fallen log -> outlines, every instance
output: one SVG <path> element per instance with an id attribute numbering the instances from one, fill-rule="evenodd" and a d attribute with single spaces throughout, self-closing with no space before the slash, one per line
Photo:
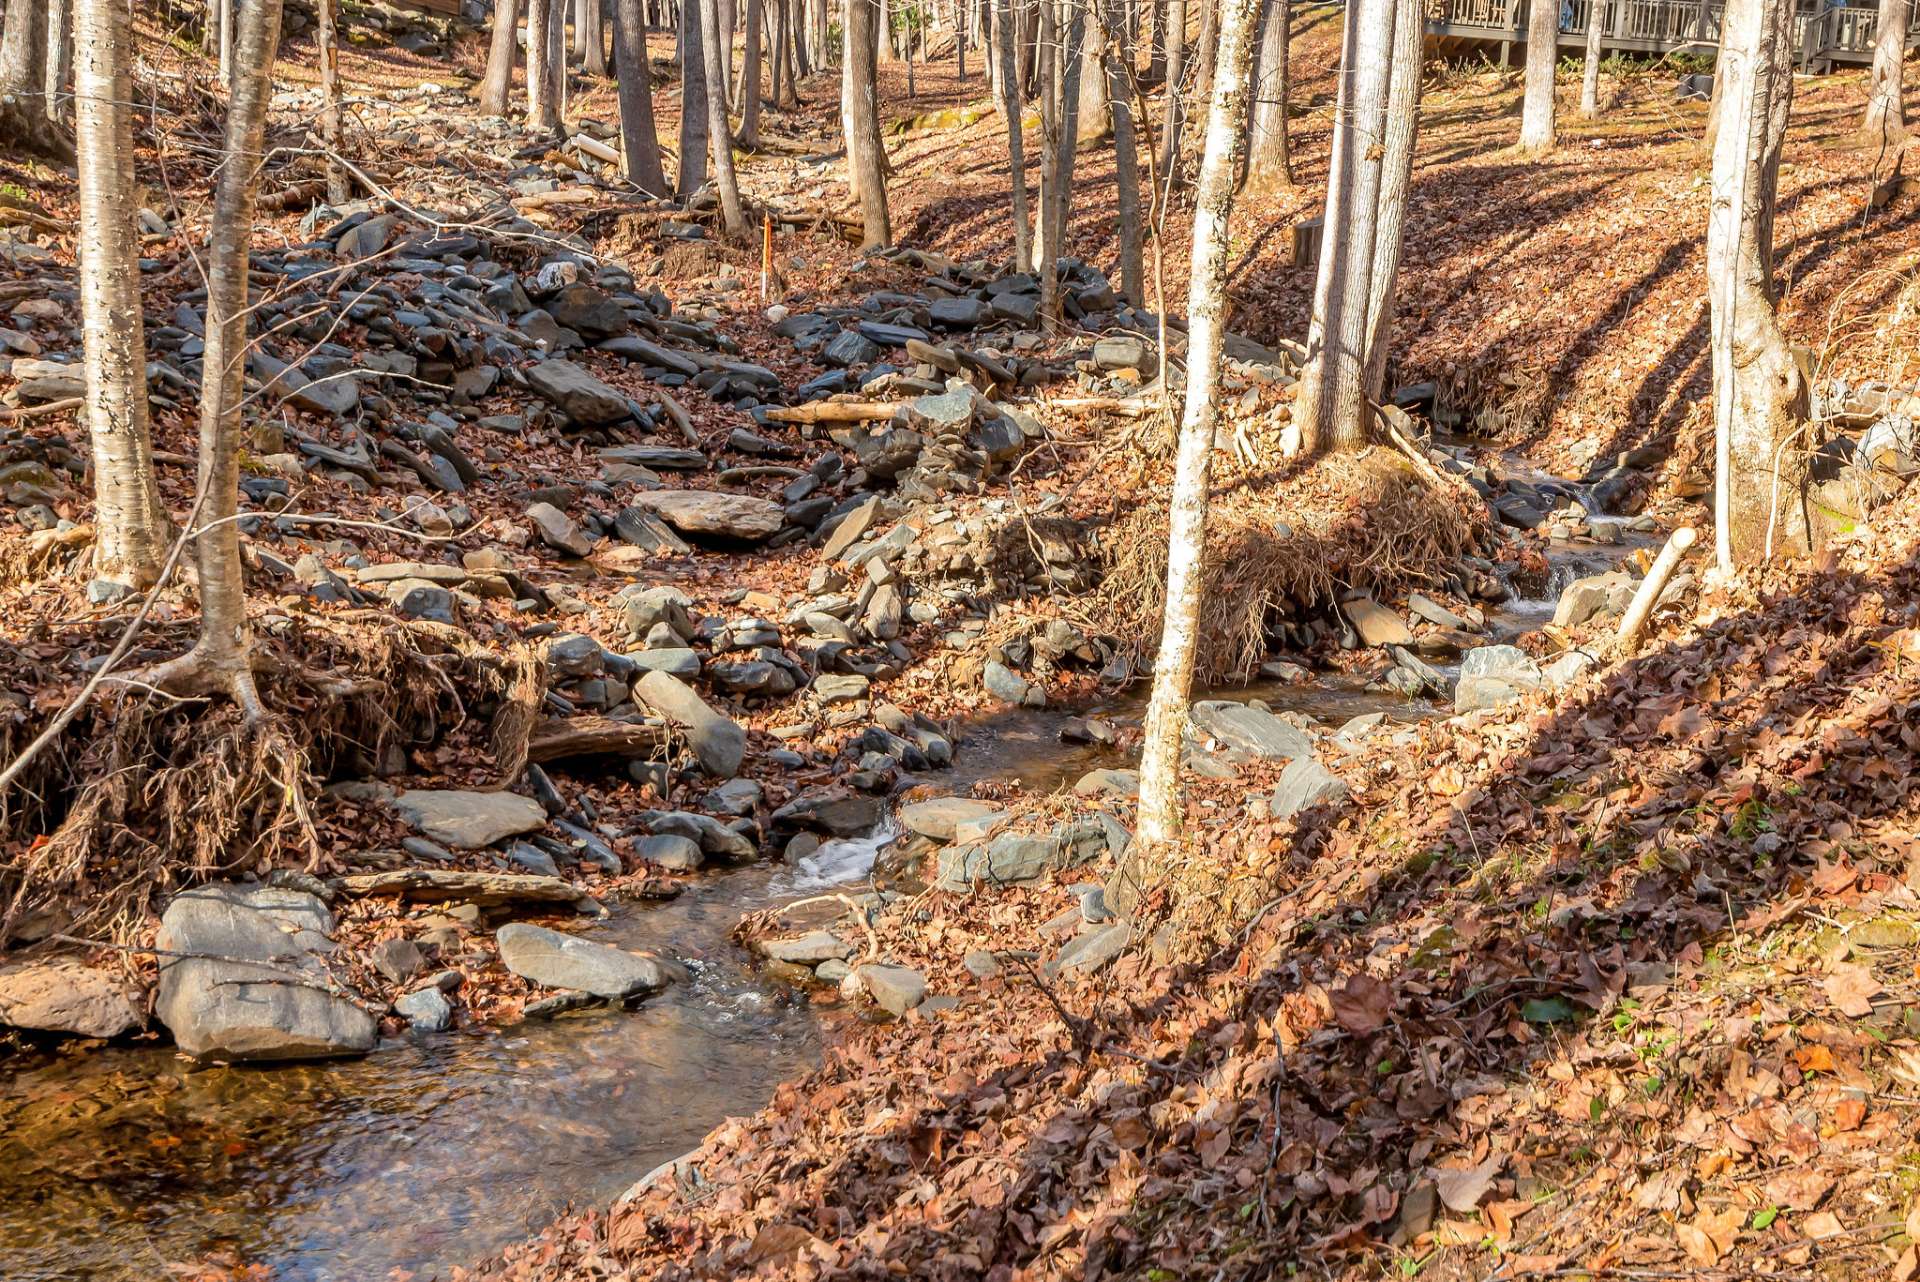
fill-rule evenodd
<path id="1" fill-rule="evenodd" d="M 891 419 L 903 406 L 898 402 L 852 402 L 821 401 L 795 406 L 770 408 L 765 415 L 769 421 L 800 424 L 849 423 Z"/>
<path id="2" fill-rule="evenodd" d="M 1673 532 L 1644 579 L 1623 616 L 1616 635 L 1616 645 L 1622 656 L 1631 656 L 1637 651 L 1640 639 L 1656 605 L 1674 571 L 1698 536 L 1691 526 L 1683 526 Z"/>
<path id="3" fill-rule="evenodd" d="M 561 878 L 537 874 L 520 874 L 444 869 L 407 868 L 346 875 L 330 883 L 349 897 L 392 896 L 419 902 L 463 901 L 486 907 L 514 903 L 578 903 L 588 898 L 586 892 Z"/>
<path id="4" fill-rule="evenodd" d="M 637 756 L 663 749 L 668 743 L 668 732 L 663 725 L 628 722 L 597 715 L 586 715 L 562 718 L 545 718 L 535 724 L 528 741 L 528 761 L 542 763 L 572 757 L 600 755 Z"/>

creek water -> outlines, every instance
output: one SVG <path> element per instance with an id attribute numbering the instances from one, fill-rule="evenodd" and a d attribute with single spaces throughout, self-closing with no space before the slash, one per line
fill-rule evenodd
<path id="1" fill-rule="evenodd" d="M 589 937 L 684 960 L 693 975 L 632 1011 L 583 1012 L 508 1029 L 398 1038 L 363 1060 L 251 1068 L 196 1065 L 165 1048 L 111 1047 L 12 1057 L 0 1066 L 0 1281 L 141 1282 L 167 1275 L 167 1266 L 221 1255 L 266 1269 L 275 1282 L 377 1282 L 402 1269 L 427 1282 L 536 1230 L 565 1207 L 606 1203 L 645 1171 L 690 1149 L 719 1121 L 759 1109 L 777 1084 L 816 1063 L 822 1032 L 818 1014 L 788 990 L 761 977 L 726 936 L 741 914 L 866 876 L 889 833 L 827 844 L 797 868 L 762 863 L 698 878 L 674 901 L 620 905 Z M 1146 692 L 1139 688 L 1093 709 L 1014 709 L 964 727 L 955 766 L 925 779 L 953 793 L 990 780 L 1041 796 L 1097 767 L 1131 764 L 1119 751 L 1063 743 L 1059 734 L 1071 715 L 1141 716 Z M 1367 712 L 1408 720 L 1435 714 L 1434 706 L 1325 679 L 1301 686 L 1267 683 L 1217 692 L 1211 697 L 1256 698 L 1332 727 Z M 1492 641 L 1540 625 L 1566 579 L 1616 565 L 1629 547 L 1567 550 L 1540 600 L 1513 600 L 1490 618 Z"/>

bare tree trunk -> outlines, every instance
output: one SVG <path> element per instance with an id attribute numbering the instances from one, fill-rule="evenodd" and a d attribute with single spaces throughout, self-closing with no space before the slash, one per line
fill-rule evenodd
<path id="1" fill-rule="evenodd" d="M 78 241 L 87 391 L 86 406 L 96 498 L 94 565 L 98 577 L 141 590 L 156 584 L 166 551 L 167 525 L 154 474 L 145 369 L 146 355 L 140 285 L 137 209 L 133 186 L 133 106 L 130 68 L 131 20 L 124 0 L 77 0 L 74 15 L 79 48 L 75 71 L 80 221 Z"/>
<path id="2" fill-rule="evenodd" d="M 73 73 L 73 0 L 48 0 L 47 33 L 43 107 L 50 119 L 62 125 L 69 117 L 71 105 L 68 89 Z"/>
<path id="3" fill-rule="evenodd" d="M 1186 40 L 1187 0 L 1167 0 L 1166 67 L 1161 146 L 1158 168 L 1163 186 L 1171 186 L 1180 155 L 1186 112 L 1187 88 L 1187 44 Z"/>
<path id="4" fill-rule="evenodd" d="M 603 0 L 578 0 L 579 7 L 576 16 L 576 43 L 583 52 L 583 70 L 588 74 L 605 77 L 608 73 L 608 68 Z"/>
<path id="5" fill-rule="evenodd" d="M 788 73 L 789 5 L 787 0 L 767 0 L 771 5 L 767 47 L 768 100 L 776 110 L 786 106 L 785 86 Z"/>
<path id="6" fill-rule="evenodd" d="M 511 94 L 513 71 L 518 53 L 517 29 L 519 14 L 519 0 L 495 0 L 490 46 L 479 102 L 480 111 L 485 115 L 502 117 L 506 115 Z"/>
<path id="7" fill-rule="evenodd" d="M 743 148 L 751 150 L 758 145 L 758 131 L 761 108 L 761 53 L 763 0 L 746 0 L 744 57 L 740 79 L 741 119 L 739 142 Z"/>
<path id="8" fill-rule="evenodd" d="M 1376 402 L 1383 400 L 1387 364 L 1418 122 L 1424 29 L 1421 0 L 1390 0 L 1395 12 L 1385 131 L 1381 146 L 1381 182 L 1369 285 L 1364 387 L 1366 398 Z"/>
<path id="9" fill-rule="evenodd" d="M 152 683 L 176 692 L 226 692 L 237 702 L 250 725 L 266 719 L 252 673 L 250 633 L 245 608 L 245 576 L 237 520 L 244 377 L 248 346 L 248 258 L 254 221 L 255 184 L 262 159 L 265 121 L 271 92 L 270 70 L 279 35 L 282 0 L 249 0 L 239 8 L 234 55 L 234 81 L 221 164 L 218 172 L 207 258 L 207 296 L 202 385 L 196 537 L 202 617 L 200 636 L 192 652 L 155 669 Z"/>
<path id="10" fill-rule="evenodd" d="M 1366 349 L 1374 247 L 1379 209 L 1394 26 L 1397 16 L 1394 0 L 1350 0 L 1347 10 L 1323 237 L 1305 367 L 1294 411 L 1304 452 L 1359 449 L 1366 441 Z"/>
<path id="11" fill-rule="evenodd" d="M 548 98 L 554 118 L 553 126 L 557 133 L 562 127 L 568 103 L 570 79 L 567 52 L 567 19 L 570 0 L 549 0 L 548 15 L 548 37 L 546 51 L 546 64 L 549 81 Z"/>
<path id="12" fill-rule="evenodd" d="M 843 31 L 842 123 L 846 143 L 850 189 L 861 205 L 863 217 L 863 248 L 874 248 L 892 243 L 883 154 L 880 145 L 877 98 L 877 60 L 874 31 L 878 7 L 873 0 L 845 0 Z"/>
<path id="13" fill-rule="evenodd" d="M 1188 375 L 1170 507 L 1167 591 L 1143 744 L 1138 835 L 1109 889 L 1109 899 L 1121 914 L 1132 913 L 1143 887 L 1162 871 L 1157 862 L 1178 835 L 1183 810 L 1178 771 L 1197 648 L 1209 497 L 1209 470 L 1218 412 L 1218 389 L 1227 305 L 1225 285 L 1230 252 L 1229 225 L 1244 135 L 1252 45 L 1259 0 L 1222 0 L 1221 49 L 1196 194 L 1188 317 Z"/>
<path id="14" fill-rule="evenodd" d="M 1289 0 L 1268 0 L 1263 9 L 1247 166 L 1247 186 L 1256 191 L 1292 186 L 1292 179 L 1287 108 L 1289 93 L 1289 30 L 1291 8 Z"/>
<path id="15" fill-rule="evenodd" d="M 1053 253 L 1042 266 L 1042 291 L 1044 300 L 1048 289 L 1048 275 L 1053 275 L 1055 288 L 1050 315 L 1060 316 L 1057 288 L 1057 259 L 1066 256 L 1071 209 L 1071 197 L 1077 152 L 1078 116 L 1082 75 L 1085 65 L 1083 53 L 1087 24 L 1086 6 L 1094 0 L 1060 0 L 1067 14 L 1056 60 L 1056 74 L 1059 79 L 1058 134 L 1052 149 L 1048 238 Z"/>
<path id="16" fill-rule="evenodd" d="M 565 0 L 527 0 L 526 75 L 528 111 L 528 123 L 538 129 L 550 131 L 557 127 L 558 117 L 552 98 L 552 84 L 549 65 L 550 15 L 552 8 Z"/>
<path id="17" fill-rule="evenodd" d="M 1115 20 L 1120 17 L 1124 0 L 1101 0 L 1109 42 L 1119 42 L 1103 68 L 1108 76 L 1116 166 L 1116 180 L 1119 221 L 1119 263 L 1122 294 L 1137 307 L 1146 300 L 1142 250 L 1143 214 L 1140 198 L 1138 151 L 1134 97 L 1135 55 L 1131 32 L 1115 32 Z"/>
<path id="18" fill-rule="evenodd" d="M 737 83 L 733 67 L 733 38 L 736 27 L 737 13 L 734 0 L 718 0 L 720 7 L 719 18 L 721 66 L 723 73 L 724 92 L 720 95 L 728 111 L 734 110 L 738 105 L 736 98 Z"/>
<path id="19" fill-rule="evenodd" d="M 1108 36 L 1104 22 L 1097 20 L 1086 24 L 1084 46 L 1077 99 L 1077 118 L 1076 137 L 1081 144 L 1103 141 L 1112 133 L 1108 65 Z M 1084 0 L 1085 4 L 1101 3 L 1101 0 Z"/>
<path id="20" fill-rule="evenodd" d="M 5 11 L 4 28 L 0 30 L 0 153 L 30 153 L 69 163 L 74 158 L 71 138 L 52 119 L 46 107 L 47 53 L 47 0 L 11 0 Z"/>
<path id="21" fill-rule="evenodd" d="M 1597 119 L 1601 114 L 1599 90 L 1600 84 L 1600 68 L 1603 54 L 1602 43 L 1607 24 L 1608 0 L 1591 0 L 1586 37 L 1580 111 L 1583 118 L 1590 120 Z"/>
<path id="22" fill-rule="evenodd" d="M 1219 44 L 1220 0 L 1191 0 L 1200 6 L 1200 20 L 1193 57 L 1193 89 L 1196 103 L 1206 103 L 1211 97 Z"/>
<path id="23" fill-rule="evenodd" d="M 218 33 L 218 71 L 221 82 L 231 93 L 234 77 L 234 55 L 237 0 L 211 0 L 217 16 L 216 29 Z"/>
<path id="24" fill-rule="evenodd" d="M 1878 27 L 1869 85 L 1869 95 L 1862 132 L 1872 139 L 1892 141 L 1904 138 L 1906 131 L 1902 77 L 1910 16 L 1909 7 L 1911 0 L 1880 0 L 1878 8 Z"/>
<path id="25" fill-rule="evenodd" d="M 1523 154 L 1550 151 L 1555 145 L 1555 108 L 1554 83 L 1557 58 L 1558 0 L 1528 0 L 1529 5 L 1522 124 L 1518 147 Z"/>
<path id="26" fill-rule="evenodd" d="M 1712 197 L 1707 233 L 1716 441 L 1715 546 L 1722 570 L 1760 562 L 1777 551 L 1806 552 L 1822 532 L 1806 501 L 1809 393 L 1799 366 L 1776 321 L 1772 239 L 1778 171 L 1792 92 L 1793 16 L 1791 0 L 1729 0 L 1718 76 L 1724 78 L 1724 116 L 1713 150 Z"/>
<path id="27" fill-rule="evenodd" d="M 629 181 L 651 196 L 662 197 L 671 192 L 662 169 L 657 131 L 652 107 L 650 70 L 645 19 L 640 0 L 616 0 L 613 24 L 624 172 Z"/>
<path id="28" fill-rule="evenodd" d="M 1146 78 L 1149 83 L 1161 80 L 1167 75 L 1167 40 L 1168 0 L 1152 0 L 1150 9 L 1151 31 Z"/>
<path id="29" fill-rule="evenodd" d="M 1024 108 L 1019 91 L 1020 82 L 1015 49 L 1019 19 L 1014 7 L 1015 0 L 993 0 L 1002 111 L 1007 123 L 1010 165 L 1011 208 L 1014 227 L 1014 271 L 1028 271 L 1032 260 L 1023 142 L 1024 126 Z"/>
<path id="30" fill-rule="evenodd" d="M 733 142 L 723 94 L 711 91 L 725 76 L 725 33 L 720 29 L 719 0 L 691 0 L 699 9 L 702 26 L 703 54 L 709 90 L 707 95 L 710 143 L 722 211 L 724 232 L 729 239 L 740 240 L 746 238 L 748 227 L 733 160 Z"/>
<path id="31" fill-rule="evenodd" d="M 327 152 L 327 186 L 329 203 L 338 206 L 350 200 L 351 190 L 346 169 L 341 158 L 341 122 L 338 81 L 338 47 L 335 26 L 334 0 L 315 0 L 322 95 L 320 124 L 322 140 Z"/>
<path id="32" fill-rule="evenodd" d="M 968 77 L 966 55 L 968 44 L 968 26 L 971 10 L 968 0 L 952 0 L 954 35 L 957 78 L 963 85 Z"/>
<path id="33" fill-rule="evenodd" d="M 1041 132 L 1037 198 L 1033 210 L 1034 269 L 1039 278 L 1042 313 L 1057 316 L 1057 246 L 1051 242 L 1054 173 L 1053 165 L 1060 135 L 1060 98 L 1058 5 L 1065 0 L 1039 0 L 1039 24 L 1034 41 L 1038 50 L 1038 91 Z"/>
<path id="34" fill-rule="evenodd" d="M 708 109 L 709 90 L 703 46 L 703 25 L 698 12 L 702 0 L 682 0 L 679 11 L 678 45 L 682 90 L 681 115 L 679 135 L 680 158 L 675 193 L 683 198 L 693 195 L 705 182 L 708 174 L 710 117 Z"/>

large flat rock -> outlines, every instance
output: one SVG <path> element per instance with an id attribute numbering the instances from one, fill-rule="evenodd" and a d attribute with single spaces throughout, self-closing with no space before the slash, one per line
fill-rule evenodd
<path id="1" fill-rule="evenodd" d="M 502 963 L 512 972 L 546 987 L 585 992 L 608 999 L 624 999 L 663 987 L 669 976 L 658 960 L 528 923 L 511 923 L 500 928 L 495 937 Z"/>
<path id="2" fill-rule="evenodd" d="M 484 792 L 461 790 L 409 790 L 397 795 L 391 803 L 400 816 L 431 840 L 454 849 L 483 848 L 510 837 L 538 830 L 547 824 L 546 810 L 535 800 L 505 791 Z"/>
<path id="3" fill-rule="evenodd" d="M 1306 733 L 1266 709 L 1250 704 L 1227 701 L 1202 701 L 1194 704 L 1190 716 L 1192 726 L 1200 734 L 1229 747 L 1266 760 L 1289 760 L 1311 754 L 1312 744 Z"/>
<path id="4" fill-rule="evenodd" d="M 68 1033 L 91 1038 L 110 1038 L 142 1026 L 146 1019 L 121 975 L 87 965 L 75 958 L 65 957 L 23 962 L 0 969 L 0 1025 L 46 1032 Z"/>
<path id="5" fill-rule="evenodd" d="M 748 495 L 696 490 L 641 491 L 632 497 L 633 505 L 656 514 L 676 530 L 684 534 L 757 542 L 770 538 L 784 526 L 784 510 L 773 502 Z"/>
<path id="6" fill-rule="evenodd" d="M 320 961 L 331 948 L 332 917 L 318 898 L 303 892 L 261 886 L 211 885 L 177 895 L 164 913 L 155 943 L 161 953 L 156 1013 L 183 1051 L 196 1057 L 241 1060 L 307 1059 L 362 1054 L 374 1046 L 377 1030 L 374 1018 L 340 990 Z"/>
<path id="7" fill-rule="evenodd" d="M 596 377 L 583 367 L 566 360 L 550 359 L 528 368 L 526 375 L 529 386 L 538 394 L 561 410 L 573 424 L 583 427 L 603 427 L 624 421 L 631 416 L 631 408 L 625 395 Z"/>
<path id="8" fill-rule="evenodd" d="M 901 807 L 898 813 L 901 823 L 910 831 L 937 841 L 950 842 L 955 839 L 956 826 L 964 822 L 982 819 L 1002 813 L 1005 807 L 993 802 L 964 797 L 950 796 L 929 799 Z"/>
<path id="9" fill-rule="evenodd" d="M 696 757 L 708 773 L 720 778 L 730 778 L 737 774 L 744 754 L 746 733 L 739 724 L 712 709 L 692 688 L 664 671 L 651 671 L 633 686 L 633 697 L 652 711 L 685 730 Z"/>

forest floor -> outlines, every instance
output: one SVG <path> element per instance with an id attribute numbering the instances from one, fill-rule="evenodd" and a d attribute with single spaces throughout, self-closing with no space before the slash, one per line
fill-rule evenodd
<path id="1" fill-rule="evenodd" d="M 470 1277 L 1362 1277 L 1911 1278 L 1919 1265 L 1920 851 L 1913 781 L 1920 509 L 1910 492 L 1866 518 L 1820 563 L 1677 594 L 1645 650 L 1495 708 L 1310 734 L 1345 790 L 1277 819 L 1266 798 L 1291 787 L 1282 761 L 1230 752 L 1189 785 L 1189 821 L 1173 877 L 1116 936 L 1078 887 L 1105 879 L 1112 849 L 1026 884 L 868 901 L 839 925 L 847 960 L 910 971 L 933 997 L 899 1020 L 843 1027 L 821 1066 L 616 1205 L 569 1217 Z M 287 722 L 310 723 L 314 779 L 442 789 L 510 782 L 514 664 L 558 634 L 629 651 L 634 585 L 678 589 L 709 669 L 796 643 L 833 561 L 815 539 L 642 555 L 612 537 L 615 516 L 654 485 L 593 447 L 697 448 L 691 488 L 713 491 L 722 469 L 862 457 L 858 448 L 675 389 L 690 425 L 675 432 L 655 379 L 600 353 L 577 356 L 661 429 L 581 435 L 506 374 L 473 397 L 419 400 L 399 377 L 340 419 L 282 400 L 249 453 L 253 506 L 254 615 L 269 647 L 388 685 L 339 710 L 291 681 L 268 695 Z M 1516 161 L 1517 72 L 1440 71 L 1425 98 L 1394 361 L 1397 383 L 1427 382 L 1480 438 L 1463 457 L 1575 479 L 1642 449 L 1630 506 L 1656 528 L 1704 523 L 1704 104 L 1675 102 L 1664 74 L 1623 76 L 1601 122 L 1568 121 L 1552 157 Z M 942 500 L 882 509 L 918 535 L 970 520 L 1004 532 L 974 589 L 947 596 L 916 580 L 896 652 L 861 634 L 871 678 L 854 708 L 733 688 L 708 695 L 747 730 L 746 792 L 725 798 L 696 776 L 550 762 L 559 816 L 580 822 L 550 849 L 566 882 L 602 900 L 671 894 L 689 877 L 643 856 L 659 812 L 744 804 L 748 830 L 830 836 L 805 817 L 852 796 L 868 821 L 908 749 L 1002 705 L 987 664 L 1071 707 L 1151 629 L 1152 606 L 1117 581 L 1152 579 L 1153 506 L 1170 470 L 1160 423 L 1087 409 L 1136 394 L 1127 372 L 1086 367 L 1088 333 L 1011 328 L 991 351 L 1054 372 L 1028 403 L 1045 436 L 1017 462 Z M 886 69 L 896 240 L 933 258 L 863 255 L 821 220 L 846 209 L 837 164 L 836 86 L 817 77 L 742 169 L 748 192 L 791 214 L 775 245 L 777 313 L 757 293 L 761 250 L 663 231 L 676 218 L 587 175 L 570 201 L 579 162 L 528 134 L 475 121 L 462 93 L 484 50 L 470 34 L 412 54 L 373 31 L 342 60 L 357 107 L 348 149 L 410 210 L 471 208 L 504 189 L 536 234 L 454 225 L 527 280 L 563 236 L 669 298 L 673 316 L 794 388 L 829 368 L 774 327 L 1008 251 L 1005 132 L 949 65 Z M 264 842 L 287 887 L 388 867 L 410 832 L 374 791 L 329 788 L 305 837 L 269 786 L 194 765 L 211 740 L 191 712 L 144 710 L 138 689 L 115 694 L 48 766 L 78 776 L 144 769 L 148 794 L 113 798 L 120 827 L 74 853 L 44 839 L 72 802 L 51 788 L 6 812 L 8 885 L 49 880 L 18 938 L 74 933 L 145 945 L 165 896 Z M 1554 557 L 1602 549 L 1599 522 L 1500 531 L 1476 502 L 1424 490 L 1386 449 L 1359 463 L 1307 470 L 1272 463 L 1289 391 L 1251 360 L 1229 371 L 1230 422 L 1248 448 L 1220 456 L 1222 594 L 1306 626 L 1352 588 L 1472 618 L 1475 576 L 1539 584 Z M 1875 188 L 1899 168 L 1851 134 L 1861 76 L 1802 79 L 1781 180 L 1785 320 L 1822 379 L 1912 381 L 1916 194 Z M 133 614 L 126 602 L 91 603 L 68 529 L 88 518 L 71 411 L 25 417 L 9 431 L 11 503 L 43 511 L 6 536 L 11 750 L 71 694 Z M 1295 28 L 1295 186 L 1249 196 L 1236 220 L 1233 328 L 1273 347 L 1301 336 L 1313 271 L 1287 262 L 1288 226 L 1317 207 L 1326 161 L 1337 11 L 1313 8 Z M 191 256 L 220 118 L 197 53 L 155 37 L 143 86 L 161 85 L 167 111 L 141 130 L 141 170 L 167 229 L 149 233 L 149 333 L 194 304 Z M 340 907 L 350 982 L 393 1034 L 415 977 L 372 964 L 374 943 L 404 937 L 458 977 L 460 1027 L 510 1023 L 546 989 L 504 967 L 481 917 L 376 894 Z M 71 176 L 6 159 L 0 179 L 35 211 L 0 270 L 17 358 L 73 349 Z M 280 103 L 260 228 L 261 278 L 293 316 L 317 162 L 301 153 L 312 104 Z M 972 790 L 1025 836 L 1132 814 L 1123 778 L 1052 796 L 1002 780 Z M 363 570 L 454 554 L 467 570 L 449 631 L 396 618 Z M 435 493 L 426 454 L 316 467 L 374 439 L 419 442 L 398 421 L 439 407 L 478 481 Z M 1069 249 L 1104 271 L 1115 261 L 1111 158 L 1097 148 L 1081 155 Z M 1418 669 L 1323 631 L 1284 656 L 1354 685 Z M 555 720 L 621 713 L 622 675 L 553 669 L 540 678 Z M 155 403 L 164 493 L 179 512 L 191 495 L 192 402 Z M 330 288 L 405 313 L 422 280 L 374 260 Z M 136 664 L 184 647 L 196 611 L 178 586 L 154 605 Z M 545 544 L 524 513 L 539 498 L 599 541 L 585 560 Z M 1514 638 L 1541 662 L 1604 636 L 1606 614 Z M 1186 207 L 1167 213 L 1166 311 L 1184 312 Z M 1244 676 L 1272 656 L 1222 620 L 1211 665 Z M 363 356 L 395 351 L 394 329 L 357 319 L 325 334 Z M 569 122 L 612 121 L 611 84 L 583 79 Z M 311 43 L 292 38 L 282 85 L 311 83 Z M 495 852 L 457 850 L 440 868 L 516 870 Z M 736 487 L 793 508 L 781 476 Z M 657 96 L 663 142 L 677 123 L 673 88 Z M 891 972 L 847 988 L 862 1010 Z M 570 859 L 607 845 L 617 872 Z"/>

